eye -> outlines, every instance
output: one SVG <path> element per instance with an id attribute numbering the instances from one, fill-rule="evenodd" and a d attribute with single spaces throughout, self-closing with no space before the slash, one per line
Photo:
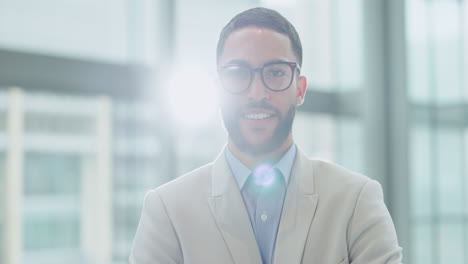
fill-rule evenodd
<path id="1" fill-rule="evenodd" d="M 266 69 L 265 73 L 264 73 L 266 78 L 281 78 L 288 74 L 287 73 L 285 70 L 278 67 L 279 68 L 270 68 Z"/>
<path id="2" fill-rule="evenodd" d="M 285 75 L 285 72 L 281 70 L 272 70 L 268 73 L 272 76 L 277 77 L 281 77 Z"/>
<path id="3" fill-rule="evenodd" d="M 235 65 L 233 66 L 228 66 L 223 69 L 222 73 L 223 77 L 229 80 L 240 80 L 249 79 L 250 77 L 250 71 L 245 67 Z"/>
<path id="4" fill-rule="evenodd" d="M 264 68 L 264 72 L 263 73 L 265 78 L 268 79 L 279 79 L 288 78 L 291 74 L 291 70 L 290 66 L 284 63 L 276 63 L 268 65 Z"/>

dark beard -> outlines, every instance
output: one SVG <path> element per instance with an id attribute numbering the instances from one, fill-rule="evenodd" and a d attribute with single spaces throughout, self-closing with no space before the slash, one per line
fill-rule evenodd
<path id="1" fill-rule="evenodd" d="M 252 104 L 247 106 L 246 108 L 262 108 L 274 111 L 279 120 L 278 124 L 273 133 L 272 138 L 263 144 L 255 146 L 249 143 L 242 134 L 240 128 L 240 121 L 242 117 L 242 112 L 239 108 L 237 111 L 228 111 L 222 108 L 221 112 L 224 124 L 229 136 L 238 149 L 243 152 L 255 156 L 270 153 L 280 148 L 287 138 L 291 131 L 296 111 L 296 105 L 291 105 L 284 117 L 281 113 L 271 106 L 261 103 L 259 104 Z"/>

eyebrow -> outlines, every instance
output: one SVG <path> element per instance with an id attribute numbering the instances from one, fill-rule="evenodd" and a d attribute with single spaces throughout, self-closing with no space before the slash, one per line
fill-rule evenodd
<path id="1" fill-rule="evenodd" d="M 222 67 L 234 65 L 243 65 L 252 67 L 250 63 L 244 60 L 236 59 L 234 59 L 227 62 L 227 63 L 222 66 Z M 263 64 L 262 66 L 270 63 L 280 63 L 289 62 L 284 60 L 279 59 L 275 59 L 275 60 L 268 61 Z"/>
<path id="2" fill-rule="evenodd" d="M 222 67 L 226 66 L 237 65 L 243 65 L 250 66 L 250 65 L 247 61 L 243 60 L 235 59 L 233 60 L 231 60 L 226 63 L 227 64 L 222 65 Z"/>

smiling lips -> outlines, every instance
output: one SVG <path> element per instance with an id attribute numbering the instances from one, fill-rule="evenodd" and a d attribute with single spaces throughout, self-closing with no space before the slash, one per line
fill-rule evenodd
<path id="1" fill-rule="evenodd" d="M 250 114 L 246 114 L 243 116 L 247 119 L 254 120 L 262 120 L 270 117 L 273 115 L 266 113 L 251 113 Z"/>
<path id="2" fill-rule="evenodd" d="M 269 120 L 274 117 L 277 116 L 277 111 L 272 107 L 266 106 L 268 107 L 247 107 L 243 113 L 242 117 L 246 120 L 250 121 L 254 121 L 250 123 L 254 124 L 262 124 L 268 120 Z M 265 121 L 263 122 L 258 122 L 260 121 Z"/>

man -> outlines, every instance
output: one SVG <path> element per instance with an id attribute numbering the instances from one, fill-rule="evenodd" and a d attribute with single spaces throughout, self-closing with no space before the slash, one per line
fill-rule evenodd
<path id="1" fill-rule="evenodd" d="M 307 159 L 294 143 L 291 129 L 297 106 L 303 103 L 307 85 L 306 78 L 300 75 L 302 60 L 302 49 L 299 37 L 293 26 L 276 11 L 263 8 L 255 8 L 240 13 L 227 24 L 221 33 L 217 51 L 217 60 L 220 85 L 221 112 L 228 135 L 227 145 L 215 161 L 156 189 L 147 194 L 130 258 L 131 264 L 170 263 L 268 263 L 282 264 L 305 263 L 331 264 L 336 263 L 401 263 L 401 254 L 392 220 L 384 204 L 381 187 L 377 182 L 329 163 Z"/>

